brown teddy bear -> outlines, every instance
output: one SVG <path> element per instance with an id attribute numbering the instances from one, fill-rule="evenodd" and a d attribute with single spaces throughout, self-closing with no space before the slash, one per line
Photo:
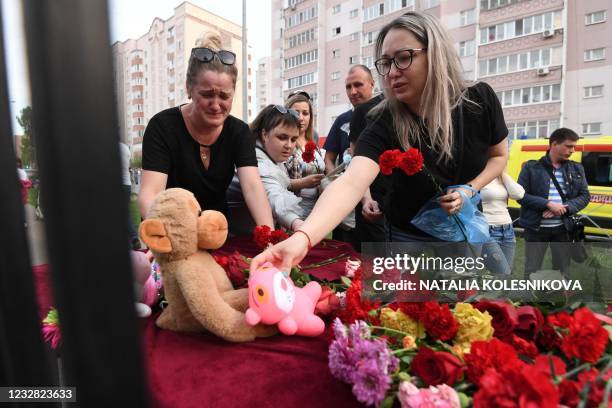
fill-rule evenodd
<path id="1" fill-rule="evenodd" d="M 217 211 L 202 211 L 197 201 L 191 192 L 178 188 L 170 188 L 157 195 L 148 214 L 148 218 L 141 223 L 139 230 L 140 237 L 151 250 L 160 266 L 165 294 L 168 305 L 156 321 L 157 326 L 164 329 L 187 332 L 209 331 L 228 341 L 241 342 L 254 340 L 258 336 L 262 337 L 274 334 L 274 328 L 259 326 L 250 326 L 246 323 L 244 311 L 248 308 L 248 289 L 235 290 L 222 267 L 218 265 L 208 251 L 222 246 L 227 237 L 228 225 L 225 216 Z"/>

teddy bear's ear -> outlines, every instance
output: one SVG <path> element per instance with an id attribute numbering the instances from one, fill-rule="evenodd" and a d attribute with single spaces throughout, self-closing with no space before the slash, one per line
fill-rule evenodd
<path id="1" fill-rule="evenodd" d="M 159 253 L 168 253 L 172 251 L 172 245 L 170 240 L 167 235 L 164 225 L 159 219 L 145 219 L 140 225 L 139 230 L 139 234 L 144 243 L 152 250 Z"/>

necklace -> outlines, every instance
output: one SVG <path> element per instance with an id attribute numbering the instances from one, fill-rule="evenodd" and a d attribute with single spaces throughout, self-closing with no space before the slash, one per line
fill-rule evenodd
<path id="1" fill-rule="evenodd" d="M 208 149 L 212 146 L 201 144 L 200 145 L 200 156 L 203 162 L 206 162 L 207 158 L 208 160 L 208 155 L 205 149 Z"/>

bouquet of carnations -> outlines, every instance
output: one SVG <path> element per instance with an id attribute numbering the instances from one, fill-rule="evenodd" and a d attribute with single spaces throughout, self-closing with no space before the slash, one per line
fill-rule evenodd
<path id="1" fill-rule="evenodd" d="M 440 304 L 436 302 L 378 304 L 361 299 L 361 281 L 358 273 L 347 291 L 345 303 L 333 325 L 334 337 L 329 349 L 329 367 L 333 376 L 351 385 L 355 398 L 369 406 L 392 407 L 398 399 L 403 408 L 438 407 L 472 407 L 479 408 L 504 407 L 612 407 L 610 400 L 612 388 L 612 318 L 602 313 L 596 313 L 585 306 L 547 311 L 543 305 L 519 305 L 500 300 L 482 300 L 472 303 Z"/>

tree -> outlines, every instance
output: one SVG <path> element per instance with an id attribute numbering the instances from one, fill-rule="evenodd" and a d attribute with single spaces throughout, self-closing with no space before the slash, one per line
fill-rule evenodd
<path id="1" fill-rule="evenodd" d="M 31 167 L 36 167 L 36 157 L 34 137 L 32 131 L 32 108 L 28 106 L 21 110 L 19 116 L 16 117 L 19 124 L 24 129 L 24 134 L 21 141 L 21 158 L 24 166 Z"/>

